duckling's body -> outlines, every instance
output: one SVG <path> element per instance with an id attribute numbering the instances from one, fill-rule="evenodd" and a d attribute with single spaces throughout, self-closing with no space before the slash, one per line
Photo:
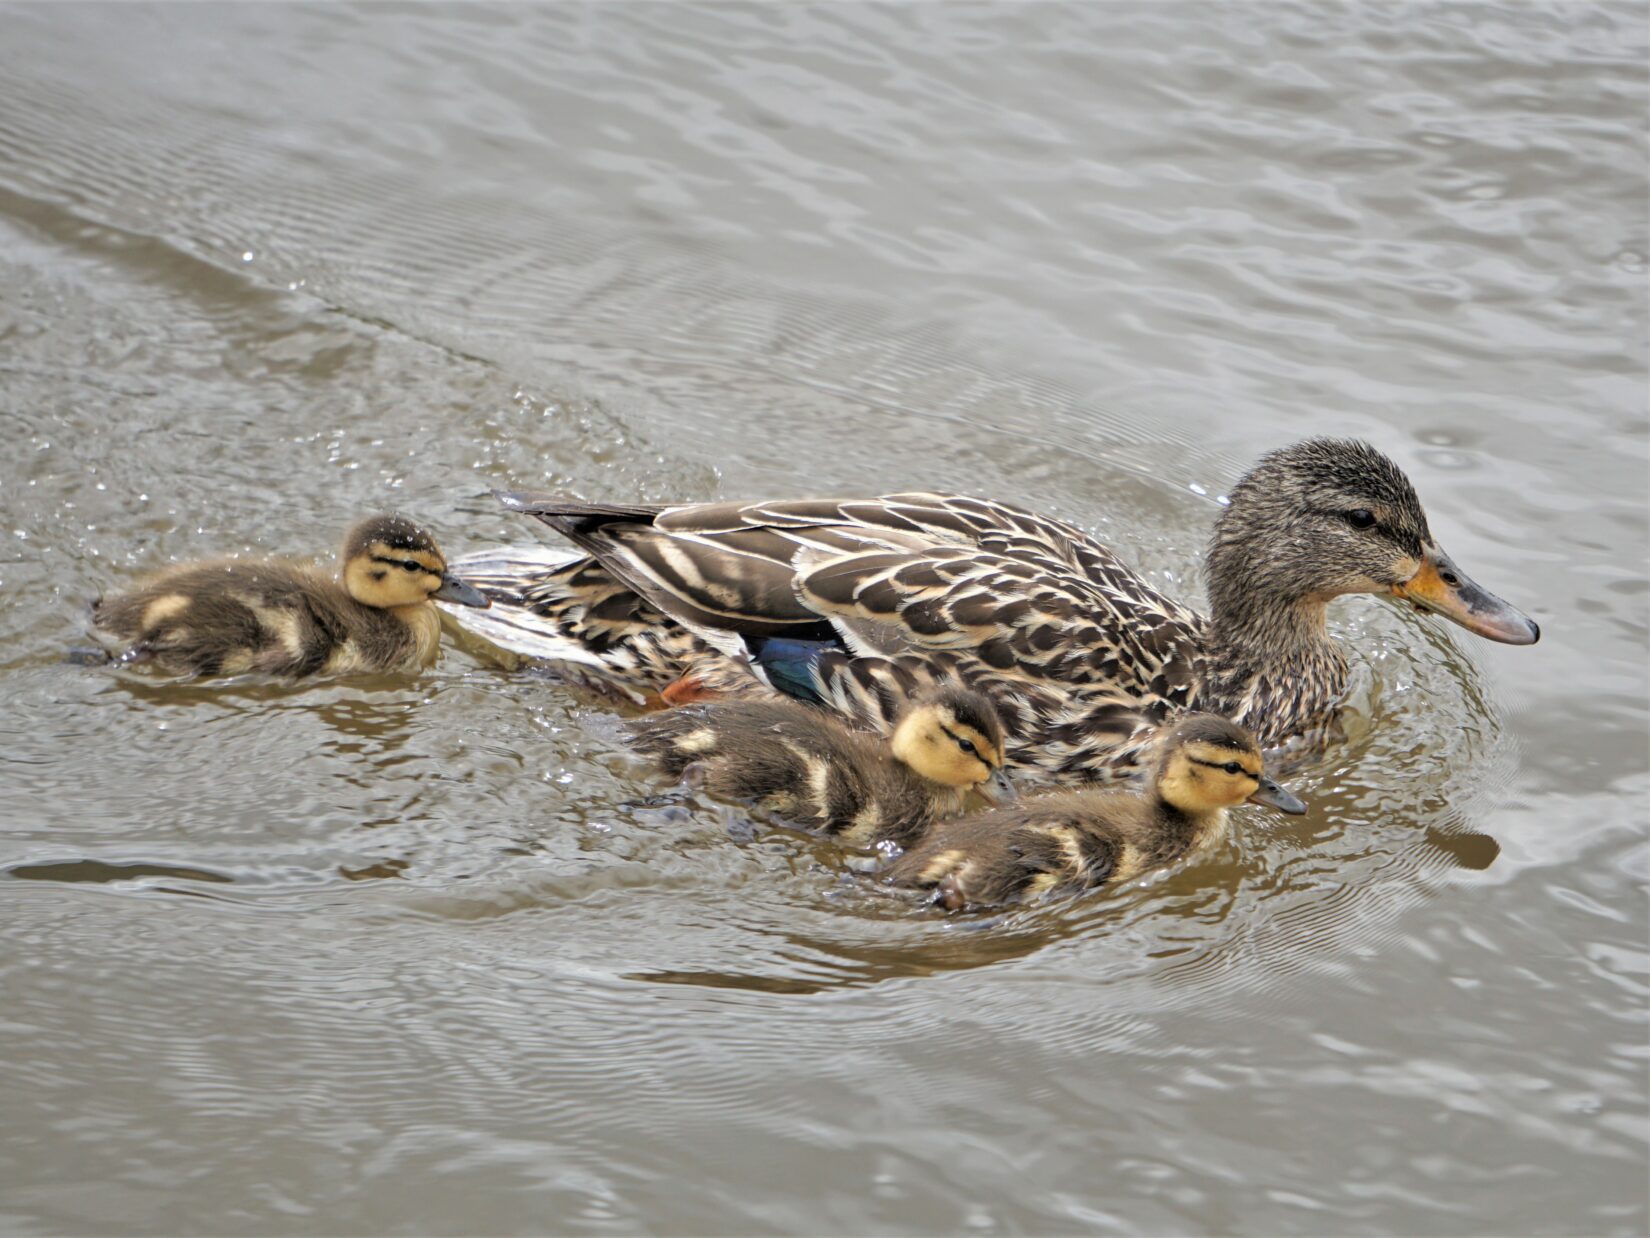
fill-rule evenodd
<path id="1" fill-rule="evenodd" d="M 179 565 L 155 574 L 132 590 L 93 602 L 93 622 L 102 634 L 125 645 L 122 661 L 149 662 L 175 675 L 219 676 L 257 673 L 289 678 L 368 671 L 413 671 L 433 663 L 439 648 L 440 617 L 431 600 L 438 598 L 481 607 L 488 603 L 479 593 L 447 573 L 445 561 L 431 534 L 402 516 L 376 516 L 360 523 L 346 536 L 341 576 L 333 578 L 305 565 L 272 561 L 217 560 Z"/>
<path id="2" fill-rule="evenodd" d="M 1224 719 L 1195 714 L 1176 725 L 1165 737 L 1150 788 L 1141 793 L 1120 787 L 1057 791 L 965 819 L 941 823 L 889 867 L 886 874 L 896 882 L 934 889 L 945 908 L 1026 902 L 1049 895 L 1068 895 L 1112 882 L 1124 882 L 1205 849 L 1225 834 L 1228 808 L 1250 798 L 1290 812 L 1305 811 L 1299 801 L 1264 775 L 1260 750 L 1252 735 Z"/>
<path id="3" fill-rule="evenodd" d="M 697 766 L 705 789 L 720 797 L 750 801 L 758 807 L 858 846 L 885 839 L 907 846 L 940 815 L 960 811 L 968 790 L 988 780 L 1003 764 L 1003 739 L 1000 723 L 988 700 L 959 688 L 941 688 L 913 701 L 896 725 L 892 739 L 853 730 L 837 715 L 789 699 L 729 700 L 686 706 L 640 718 L 630 724 L 633 746 L 656 759 L 666 774 L 677 778 Z"/>

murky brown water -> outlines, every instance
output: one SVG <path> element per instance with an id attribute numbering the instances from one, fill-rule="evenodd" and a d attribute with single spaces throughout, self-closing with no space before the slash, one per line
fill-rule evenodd
<path id="1" fill-rule="evenodd" d="M 958 6 L 701 8 L 631 4 L 580 8 L 12 7 L 0 43 L 0 695 L 4 1124 L 0 1139 L 0 1226 L 13 1233 L 936 1232 L 1644 1233 L 1647 1206 L 1646 643 L 1646 27 L 1643 7 Z M 498 484 L 647 499 L 949 487 L 1020 500 L 1094 528 L 1171 591 L 1195 597 L 1212 500 L 1261 450 L 1315 431 L 1368 436 L 1409 468 L 1451 553 L 1543 625 L 1536 648 L 1498 649 L 1363 598 L 1333 612 L 1361 674 L 1350 739 L 1295 783 L 1314 803 L 1301 821 L 1254 815 L 1216 857 L 1148 888 L 990 921 L 948 922 L 856 885 L 832 851 L 660 789 L 622 753 L 610 714 L 539 679 L 451 651 L 430 676 L 286 687 L 182 686 L 62 665 L 85 598 L 165 559 L 218 551 L 324 549 L 357 512 L 395 504 L 430 520 L 454 552 L 538 535 L 485 497 Z"/>

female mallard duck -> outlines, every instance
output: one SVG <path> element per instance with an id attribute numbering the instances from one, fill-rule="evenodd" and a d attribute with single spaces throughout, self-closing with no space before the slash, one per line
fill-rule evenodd
<path id="1" fill-rule="evenodd" d="M 1027 902 L 1049 895 L 1069 895 L 1111 882 L 1125 882 L 1208 847 L 1225 834 L 1228 809 L 1247 800 L 1298 815 L 1306 808 L 1293 794 L 1265 776 L 1260 749 L 1252 734 L 1226 720 L 1200 713 L 1179 721 L 1159 742 L 1159 756 L 1148 787 L 1140 791 L 1121 787 L 1055 791 L 972 817 L 938 824 L 884 872 L 894 882 L 937 890 L 937 900 L 952 911 L 968 906 Z"/>
<path id="2" fill-rule="evenodd" d="M 1013 737 L 1010 761 L 1067 780 L 1103 779 L 1138 762 L 1156 726 L 1173 714 L 1193 709 L 1223 715 L 1256 732 L 1264 746 L 1326 741 L 1347 682 L 1347 662 L 1326 629 L 1326 606 L 1339 594 L 1388 594 L 1499 642 L 1530 644 L 1537 625 L 1469 580 L 1434 541 L 1410 481 L 1387 457 L 1360 442 L 1316 438 L 1269 453 L 1234 488 L 1215 525 L 1207 559 L 1211 613 L 1203 617 L 1153 590 L 1104 547 L 1074 526 L 1005 504 L 937 494 L 907 494 L 867 500 L 659 505 L 594 504 L 519 494 L 500 495 L 508 507 L 539 517 L 584 552 L 572 559 L 506 549 L 465 557 L 463 571 L 495 604 L 493 611 L 459 616 L 460 625 L 518 653 L 578 664 L 587 675 L 641 694 L 657 692 L 710 651 L 747 661 L 750 674 L 792 695 L 806 696 L 886 733 L 897 703 L 925 684 L 955 680 L 990 694 Z"/>
<path id="3" fill-rule="evenodd" d="M 664 772 L 673 777 L 688 775 L 719 797 L 742 800 L 857 846 L 887 839 L 904 846 L 915 840 L 938 816 L 960 811 L 967 793 L 993 777 L 1004 763 L 1001 724 L 989 700 L 964 688 L 934 688 L 912 700 L 899 716 L 890 739 L 851 729 L 843 719 L 818 708 L 785 698 L 758 700 L 733 699 L 646 715 L 628 724 L 634 747 L 657 760 Z"/>
<path id="4" fill-rule="evenodd" d="M 129 591 L 93 602 L 93 623 L 102 634 L 127 645 L 122 662 L 151 662 L 172 675 L 212 676 L 257 673 L 293 678 L 325 673 L 415 670 L 434 662 L 441 632 L 436 599 L 486 608 L 487 598 L 451 574 L 432 535 L 403 516 L 381 515 L 362 520 L 345 536 L 340 577 L 334 580 L 307 566 L 273 561 L 220 560 L 180 564 L 155 574 Z"/>

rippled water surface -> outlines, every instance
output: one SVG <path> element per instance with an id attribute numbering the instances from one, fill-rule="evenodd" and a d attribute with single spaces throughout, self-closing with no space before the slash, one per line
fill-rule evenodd
<path id="1" fill-rule="evenodd" d="M 700 6 L 547 7 L 14 6 L 0 41 L 0 731 L 4 1122 L 0 1130 L 0 1227 L 16 1233 L 937 1232 L 1644 1233 L 1647 1208 L 1646 639 L 1646 18 L 1642 6 Z M 486 497 L 501 484 L 644 500 L 954 488 L 1021 501 L 1097 531 L 1164 589 L 1196 600 L 1213 500 L 1259 452 L 1315 431 L 1366 436 L 1409 469 L 1449 552 L 1544 626 L 1534 649 L 1498 648 L 1366 598 L 1333 609 L 1359 678 L 1346 741 L 1295 780 L 1314 806 L 1301 820 L 1247 814 L 1223 851 L 1148 887 L 999 918 L 944 919 L 853 878 L 841 853 L 652 782 L 621 748 L 612 711 L 547 679 L 455 648 L 424 678 L 193 686 L 63 664 L 89 596 L 164 560 L 217 552 L 324 551 L 357 512 L 397 505 L 433 523 L 452 553 L 539 534 Z"/>

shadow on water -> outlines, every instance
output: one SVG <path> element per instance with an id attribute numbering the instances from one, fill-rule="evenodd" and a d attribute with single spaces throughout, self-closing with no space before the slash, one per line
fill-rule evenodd
<path id="1" fill-rule="evenodd" d="M 216 883 L 234 883 L 233 877 L 217 872 L 174 865 L 152 864 L 138 862 L 118 863 L 90 860 L 63 861 L 19 864 L 4 870 L 13 879 L 24 880 L 106 884 L 155 877 Z"/>

